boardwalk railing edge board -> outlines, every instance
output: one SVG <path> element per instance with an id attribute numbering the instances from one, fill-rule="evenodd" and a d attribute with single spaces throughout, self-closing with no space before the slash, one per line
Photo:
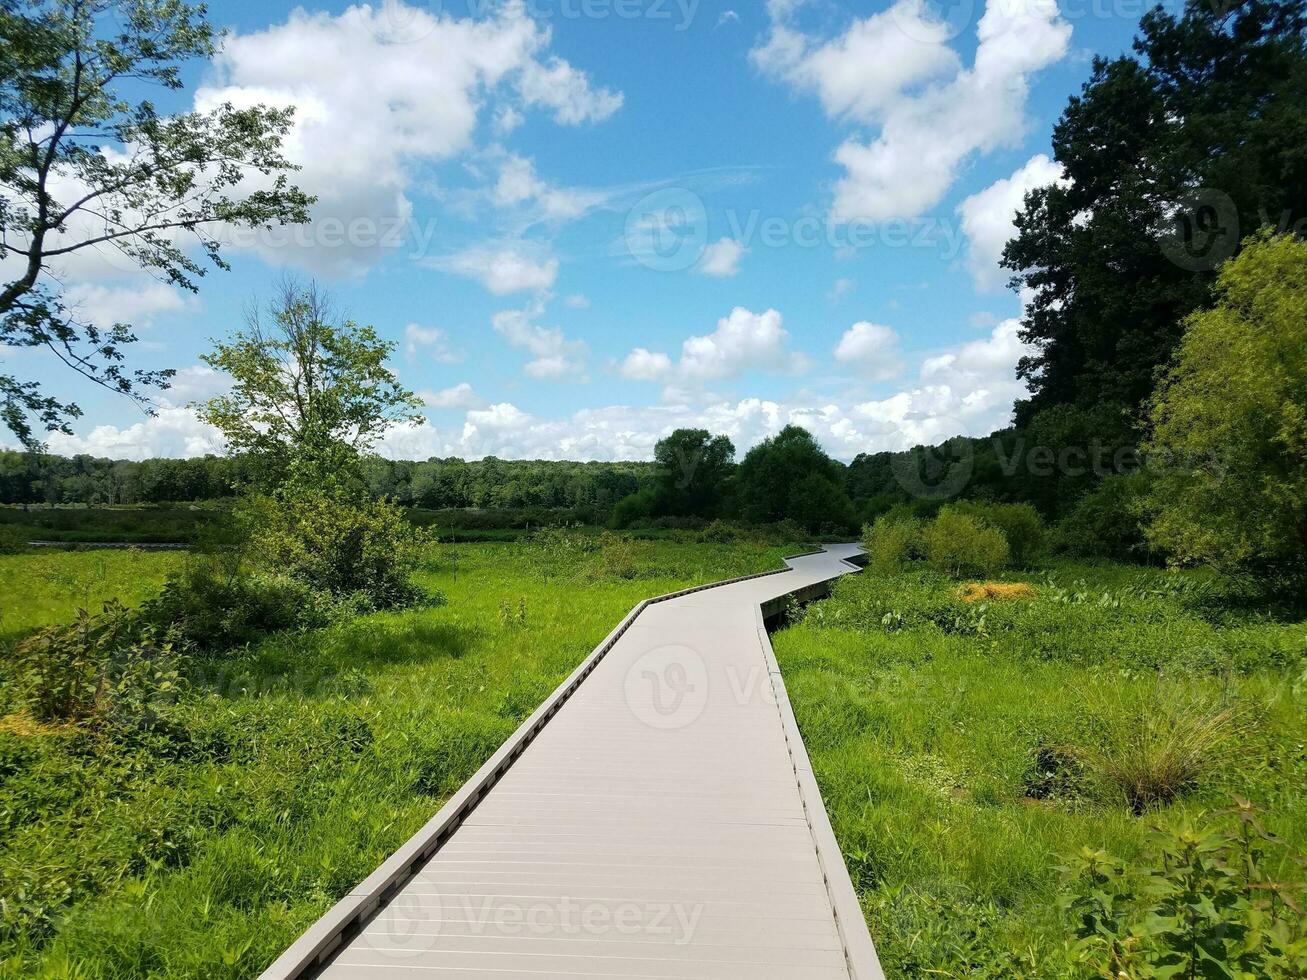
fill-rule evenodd
<path id="1" fill-rule="evenodd" d="M 822 870 L 851 975 L 854 980 L 884 980 L 884 975 L 860 905 L 827 813 L 769 636 L 760 606 L 756 615 L 759 638 L 768 665 L 775 700 L 785 732 L 795 775 Z"/>
<path id="2" fill-rule="evenodd" d="M 301 980 L 315 976 L 348 941 L 432 858 L 581 685 L 647 607 L 696 593 L 793 571 L 788 566 L 692 587 L 640 601 L 438 812 L 371 874 L 333 906 L 261 974 L 259 980 Z M 809 821 L 854 980 L 884 980 L 882 972 L 818 790 L 784 688 L 762 617 L 780 610 L 758 607 L 757 615 L 773 685 Z M 785 593 L 779 603 L 797 595 L 802 602 L 828 592 L 832 579 Z M 783 562 L 819 554 L 825 550 L 818 548 L 783 557 Z"/>

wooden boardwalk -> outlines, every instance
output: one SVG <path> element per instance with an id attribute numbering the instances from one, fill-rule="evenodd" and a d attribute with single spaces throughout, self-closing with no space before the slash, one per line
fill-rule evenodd
<path id="1" fill-rule="evenodd" d="M 476 978 L 480 980 L 539 980 L 543 977 L 793 980 L 880 980 L 883 976 L 818 792 L 764 627 L 764 615 L 780 610 L 791 595 L 807 598 L 823 593 L 834 578 L 854 571 L 855 546 L 827 546 L 821 553 L 787 560 L 789 569 L 642 604 L 422 832 L 317 924 L 263 975 L 268 980 L 318 976 L 339 980 Z"/>

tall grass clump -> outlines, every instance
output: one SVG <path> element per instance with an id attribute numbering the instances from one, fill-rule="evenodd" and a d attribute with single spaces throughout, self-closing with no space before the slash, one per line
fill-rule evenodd
<path id="1" fill-rule="evenodd" d="M 924 528 L 922 536 L 926 558 L 930 565 L 940 572 L 954 577 L 969 576 L 987 576 L 996 574 L 1008 564 L 1010 553 L 1009 545 L 1002 531 L 990 526 L 952 506 L 941 508 L 936 520 Z"/>
<path id="2" fill-rule="evenodd" d="M 1099 740 L 1069 749 L 1105 799 L 1121 800 L 1137 815 L 1169 804 L 1195 789 L 1207 776 L 1228 767 L 1252 721 L 1249 711 L 1241 705 L 1221 702 L 1170 683 L 1160 683 L 1142 699 L 1111 693 L 1096 694 L 1098 705 L 1089 711 L 1101 728 Z"/>
<path id="3" fill-rule="evenodd" d="M 0 527 L 0 554 L 10 555 L 21 554 L 27 551 L 29 547 L 27 532 L 23 528 L 3 523 Z"/>

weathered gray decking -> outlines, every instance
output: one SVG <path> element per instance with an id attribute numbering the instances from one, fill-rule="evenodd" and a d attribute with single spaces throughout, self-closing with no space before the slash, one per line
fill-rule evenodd
<path id="1" fill-rule="evenodd" d="M 267 980 L 318 975 L 337 980 L 468 977 L 483 980 L 537 980 L 548 977 L 780 980 L 872 980 L 883 976 L 820 799 L 763 625 L 763 608 L 773 611 L 790 594 L 809 596 L 830 580 L 856 569 L 842 559 L 857 553 L 854 546 L 829 546 L 820 554 L 789 559 L 791 570 L 673 597 L 639 609 L 560 693 L 522 746 L 507 745 L 466 790 L 430 825 L 265 972 Z M 379 914 L 367 918 L 386 890 Z"/>

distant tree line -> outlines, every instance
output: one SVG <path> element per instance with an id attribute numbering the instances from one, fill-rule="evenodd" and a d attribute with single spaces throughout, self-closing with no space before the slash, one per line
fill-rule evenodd
<path id="1" fill-rule="evenodd" d="M 475 461 L 433 458 L 425 461 L 394 461 L 372 457 L 363 461 L 364 476 L 374 495 L 407 506 L 430 508 L 589 508 L 607 513 L 617 501 L 652 483 L 655 466 L 647 462 L 601 463 L 502 460 L 492 457 Z M 255 482 L 255 468 L 245 456 L 209 456 L 187 459 L 112 460 L 88 455 L 64 456 L 0 451 L 0 502 L 11 504 L 135 505 L 216 500 L 236 496 L 243 487 Z"/>
<path id="2" fill-rule="evenodd" d="M 577 462 L 486 458 L 474 461 L 453 458 L 401 462 L 368 455 L 360 462 L 361 475 L 373 497 L 401 505 L 429 509 L 456 509 L 567 511 L 594 521 L 626 527 L 663 521 L 705 522 L 715 519 L 736 519 L 758 524 L 792 520 L 812 530 L 856 530 L 860 517 L 847 492 L 850 469 L 827 455 L 808 431 L 790 425 L 754 448 L 737 464 L 731 439 L 699 429 L 679 429 L 657 443 L 653 462 Z M 3 451 L 0 455 L 0 503 L 26 505 L 140 505 L 210 501 L 236 497 L 261 481 L 266 464 L 255 465 L 247 455 L 131 461 Z"/>

